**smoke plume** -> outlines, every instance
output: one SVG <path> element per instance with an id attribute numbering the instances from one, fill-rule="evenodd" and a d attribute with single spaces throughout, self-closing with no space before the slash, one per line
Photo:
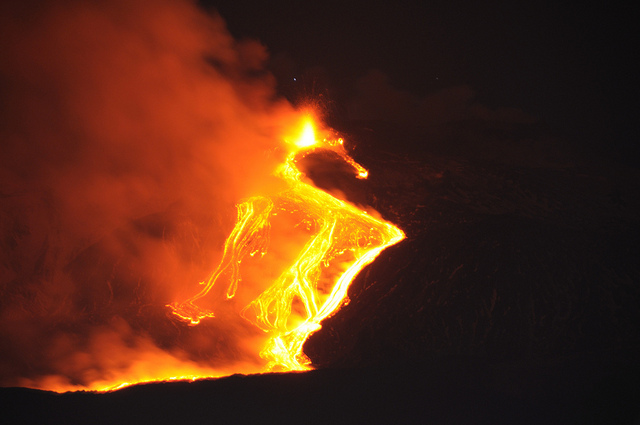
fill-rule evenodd
<path id="1" fill-rule="evenodd" d="M 204 12 L 191 2 L 169 0 L 11 2 L 0 7 L 0 93 L 0 343 L 0 385 L 25 385 L 43 388 L 82 388 L 117 379 L 117 375 L 139 377 L 154 376 L 149 367 L 175 369 L 177 374 L 195 370 L 207 373 L 223 372 L 231 362 L 251 364 L 257 360 L 243 354 L 245 341 L 252 339 L 254 330 L 240 322 L 223 329 L 207 326 L 192 330 L 169 319 L 165 305 L 194 291 L 193 284 L 205 279 L 219 257 L 219 250 L 235 219 L 234 203 L 254 193 L 277 189 L 269 176 L 282 155 L 278 138 L 297 115 L 289 104 L 274 97 L 273 78 L 262 68 L 268 53 L 257 41 L 232 39 L 219 15 Z"/>

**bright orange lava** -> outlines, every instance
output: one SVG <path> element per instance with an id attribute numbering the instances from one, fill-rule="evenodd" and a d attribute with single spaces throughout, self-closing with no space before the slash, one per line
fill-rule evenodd
<path id="1" fill-rule="evenodd" d="M 266 370 L 304 370 L 309 368 L 310 361 L 302 352 L 303 344 L 310 334 L 321 328 L 320 322 L 337 310 L 344 301 L 350 283 L 362 268 L 373 261 L 382 250 L 404 239 L 404 233 L 392 224 L 377 218 L 303 181 L 303 176 L 296 166 L 297 159 L 316 150 L 328 150 L 336 153 L 353 168 L 358 178 L 367 178 L 368 172 L 345 152 L 342 139 L 320 141 L 316 137 L 312 119 L 307 117 L 302 124 L 299 138 L 289 142 L 290 150 L 286 160 L 274 173 L 287 182 L 288 188 L 271 198 L 257 196 L 246 200 L 238 205 L 238 217 L 235 227 L 226 241 L 222 260 L 200 292 L 188 299 L 170 306 L 177 317 L 194 325 L 206 318 L 214 318 L 215 312 L 198 307 L 197 302 L 208 294 L 214 285 L 227 284 L 226 296 L 229 300 L 234 297 L 241 279 L 239 269 L 246 256 L 265 255 L 269 244 L 270 220 L 280 212 L 296 212 L 311 231 L 310 237 L 293 262 L 270 286 L 243 308 L 241 315 L 270 336 L 260 352 L 260 357 L 268 361 Z M 295 300 L 301 301 L 302 308 L 292 309 Z M 220 282 L 223 275 L 229 280 Z"/>
<path id="2" fill-rule="evenodd" d="M 313 119 L 307 116 L 294 132 L 296 136 L 285 140 L 288 149 L 286 160 L 274 170 L 274 175 L 285 183 L 285 189 L 272 196 L 256 195 L 237 204 L 237 222 L 225 242 L 221 261 L 196 295 L 168 306 L 177 319 L 195 327 L 204 320 L 226 320 L 229 309 L 219 318 L 217 309 L 233 304 L 239 307 L 232 312 L 247 320 L 264 337 L 245 342 L 263 363 L 242 362 L 218 369 L 175 357 L 155 347 L 141 347 L 147 351 L 132 362 L 134 366 L 105 380 L 97 380 L 84 389 L 96 391 L 111 391 L 142 382 L 203 379 L 225 376 L 237 373 L 257 373 L 273 371 L 297 371 L 310 369 L 310 361 L 301 350 L 310 334 L 320 329 L 322 320 L 336 312 L 346 299 L 348 287 L 360 270 L 375 259 L 382 250 L 402 240 L 406 236 L 397 227 L 323 191 L 306 182 L 296 163 L 305 156 L 315 151 L 332 151 L 352 167 L 357 178 L 366 179 L 369 172 L 347 155 L 342 139 L 318 138 Z M 52 381 L 39 383 L 38 387 L 60 391 L 78 389 Z M 132 349 L 131 357 L 139 355 Z"/>

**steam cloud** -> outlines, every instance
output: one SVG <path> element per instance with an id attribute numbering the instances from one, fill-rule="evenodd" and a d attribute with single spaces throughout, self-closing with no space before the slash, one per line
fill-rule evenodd
<path id="1" fill-rule="evenodd" d="M 267 50 L 257 42 L 233 40 L 219 15 L 205 13 L 189 1 L 156 0 L 108 1 L 11 2 L 0 7 L 0 85 L 1 95 L 0 139 L 0 385 L 26 385 L 38 387 L 85 385 L 113 378 L 118 373 L 154 374 L 148 366 L 223 370 L 231 360 L 251 362 L 256 359 L 245 358 L 238 334 L 251 339 L 253 330 L 240 322 L 224 330 L 206 326 L 189 332 L 168 319 L 164 305 L 194 292 L 193 283 L 203 280 L 215 264 L 217 251 L 233 223 L 233 204 L 256 191 L 273 190 L 268 176 L 280 159 L 279 136 L 296 115 L 289 103 L 274 99 L 273 78 L 263 70 Z"/>

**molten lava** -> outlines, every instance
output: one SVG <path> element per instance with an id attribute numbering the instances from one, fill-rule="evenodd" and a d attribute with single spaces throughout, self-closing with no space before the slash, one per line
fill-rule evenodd
<path id="1" fill-rule="evenodd" d="M 254 40 L 235 40 L 218 14 L 206 12 L 195 1 L 112 0 L 108 2 L 38 2 L 36 9 L 16 0 L 2 2 L 0 50 L 0 78 L 6 105 L 0 127 L 0 387 L 26 387 L 60 392 L 78 390 L 101 391 L 141 382 L 202 378 L 307 368 L 309 363 L 300 350 L 306 337 L 341 304 L 351 278 L 383 248 L 403 237 L 398 229 L 314 187 L 303 175 L 299 160 L 316 150 L 343 161 L 341 171 L 354 170 L 356 177 L 365 178 L 368 173 L 348 156 L 338 137 L 319 137 L 311 119 L 301 122 L 301 112 L 276 94 L 275 79 L 266 71 L 267 48 Z M 324 154 L 306 157 L 306 163 Z"/>
<path id="2" fill-rule="evenodd" d="M 276 371 L 297 371 L 310 369 L 310 361 L 301 350 L 310 334 L 320 329 L 322 320 L 334 313 L 345 302 L 349 285 L 361 269 L 373 261 L 382 250 L 404 239 L 404 233 L 393 225 L 314 186 L 297 166 L 300 160 L 314 152 L 330 152 L 351 166 L 356 178 L 365 179 L 369 173 L 348 155 L 340 138 L 318 137 L 312 119 L 308 117 L 293 131 L 294 137 L 284 137 L 285 152 L 270 151 L 269 155 L 279 155 L 284 160 L 271 172 L 274 179 L 237 205 L 237 219 L 226 240 L 219 264 L 191 298 L 169 303 L 169 317 L 178 319 L 177 326 L 163 315 L 145 329 L 136 329 L 120 316 L 114 314 L 108 326 L 95 326 L 86 338 L 69 334 L 56 339 L 55 353 L 63 352 L 55 358 L 53 372 L 36 374 L 32 377 L 22 377 L 8 384 L 61 392 L 77 390 L 111 391 L 142 382 L 215 378 L 239 373 L 248 374 Z M 161 336 L 164 326 L 176 330 L 179 335 L 170 341 L 150 337 L 147 329 L 155 328 Z M 179 296 L 162 299 L 160 305 Z"/>
<path id="3" fill-rule="evenodd" d="M 244 262 L 255 257 L 257 267 L 268 257 L 274 224 L 280 216 L 285 216 L 279 225 L 302 229 L 303 239 L 291 244 L 294 254 L 275 280 L 266 283 L 263 289 L 240 308 L 239 314 L 268 335 L 266 342 L 260 349 L 260 357 L 267 362 L 265 370 L 279 370 L 288 371 L 309 369 L 309 360 L 302 351 L 302 346 L 310 334 L 320 329 L 322 320 L 331 315 L 344 303 L 349 285 L 360 270 L 375 259 L 382 250 L 404 239 L 404 233 L 392 224 L 377 218 L 305 182 L 303 173 L 296 166 L 298 160 L 312 152 L 319 150 L 331 151 L 352 166 L 357 178 L 367 178 L 368 172 L 347 154 L 342 139 L 317 139 L 312 118 L 307 117 L 302 124 L 299 137 L 293 140 L 286 140 L 289 150 L 286 161 L 274 171 L 275 175 L 286 182 L 286 189 L 272 196 L 253 196 L 237 205 L 238 214 L 236 224 L 225 243 L 222 260 L 198 293 L 187 300 L 173 303 L 170 307 L 178 318 L 195 326 L 204 319 L 216 317 L 216 311 L 200 306 L 209 297 L 221 297 L 229 303 L 236 297 L 243 280 L 241 270 Z M 212 288 L 223 286 L 224 290 L 212 294 Z M 219 300 L 213 304 L 221 305 Z"/>

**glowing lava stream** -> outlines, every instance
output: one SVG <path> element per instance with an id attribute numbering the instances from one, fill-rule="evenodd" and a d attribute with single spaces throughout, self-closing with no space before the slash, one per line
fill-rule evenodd
<path id="1" fill-rule="evenodd" d="M 312 233 L 292 264 L 271 285 L 248 304 L 241 312 L 242 316 L 270 335 L 259 356 L 267 361 L 266 370 L 278 370 L 289 371 L 310 369 L 309 360 L 302 352 L 302 345 L 310 334 L 321 328 L 320 322 L 338 309 L 344 301 L 350 283 L 362 268 L 373 261 L 382 250 L 402 240 L 405 234 L 392 224 L 377 218 L 303 181 L 303 175 L 296 166 L 297 159 L 317 150 L 330 150 L 351 165 L 360 179 L 366 178 L 369 172 L 347 155 L 342 139 L 317 141 L 312 119 L 307 117 L 303 125 L 300 137 L 289 144 L 291 148 L 286 160 L 275 172 L 276 176 L 286 181 L 288 188 L 271 198 L 258 196 L 247 199 L 238 205 L 238 219 L 225 244 L 222 260 L 200 292 L 185 301 L 169 305 L 175 315 L 194 326 L 204 318 L 214 318 L 215 312 L 199 307 L 196 302 L 206 296 L 215 285 L 220 285 L 223 275 L 229 279 L 225 291 L 227 300 L 235 297 L 240 281 L 240 266 L 245 256 L 265 255 L 270 241 L 271 219 L 280 212 L 297 213 Z M 292 309 L 296 296 L 303 308 Z"/>

